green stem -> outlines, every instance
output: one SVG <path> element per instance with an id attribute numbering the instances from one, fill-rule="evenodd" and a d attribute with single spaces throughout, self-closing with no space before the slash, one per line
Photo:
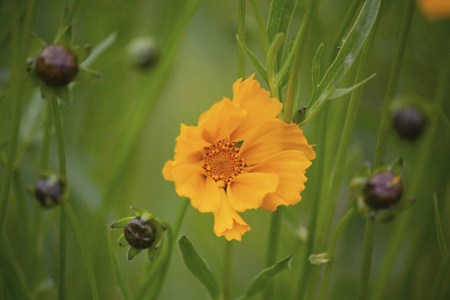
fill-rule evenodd
<path id="1" fill-rule="evenodd" d="M 282 211 L 280 208 L 271 214 L 271 219 L 270 230 L 267 247 L 267 253 L 265 265 L 267 268 L 275 264 L 276 260 L 279 240 L 281 223 L 282 217 Z M 264 293 L 264 299 L 268 300 L 273 298 L 274 290 L 274 286 L 272 282 L 267 288 Z"/>
<path id="2" fill-rule="evenodd" d="M 244 0 L 239 0 L 238 22 L 238 37 L 241 42 L 245 45 L 245 7 L 246 1 Z M 238 47 L 238 64 L 237 77 L 240 78 L 244 78 L 245 76 L 245 53 L 242 47 Z"/>
<path id="3" fill-rule="evenodd" d="M 284 121 L 287 123 L 291 123 L 292 117 L 292 112 L 295 92 L 297 88 L 300 66 L 302 55 L 306 46 L 306 40 L 308 32 L 312 22 L 313 15 L 315 14 L 317 5 L 319 1 L 311 0 L 309 3 L 309 7 L 306 13 L 300 29 L 296 37 L 293 53 L 294 53 L 294 59 L 292 64 L 287 87 L 286 96 L 286 101 L 284 107 Z"/>
<path id="4" fill-rule="evenodd" d="M 257 24 L 260 35 L 263 42 L 264 48 L 266 55 L 269 49 L 269 43 L 268 38 L 266 32 L 266 26 L 257 0 L 249 0 L 252 7 Z"/>
<path id="5" fill-rule="evenodd" d="M 116 251 L 116 245 L 114 245 L 112 241 L 110 232 L 106 232 L 107 239 L 109 252 L 110 254 L 110 262 L 112 266 L 112 271 L 117 284 L 119 286 L 122 296 L 123 299 L 127 300 L 131 300 L 132 298 L 131 293 L 127 286 L 126 285 L 122 276 L 122 272 L 121 272 Z"/>
<path id="6" fill-rule="evenodd" d="M 363 300 L 367 298 L 368 281 L 369 281 L 373 250 L 374 238 L 374 231 L 375 219 L 370 217 L 366 218 L 366 224 L 363 253 L 362 266 L 360 276 L 360 281 L 358 295 L 357 300 Z"/>
<path id="7" fill-rule="evenodd" d="M 285 33 L 278 33 L 274 38 L 273 42 L 269 49 L 266 60 L 267 62 L 267 74 L 272 97 L 277 98 L 275 99 L 280 99 L 279 90 L 279 83 L 275 75 L 275 64 L 277 57 L 278 52 L 283 43 L 285 39 Z"/>
<path id="8" fill-rule="evenodd" d="M 156 261 L 156 265 L 151 265 L 151 269 L 148 270 L 137 299 L 157 299 L 155 298 L 150 298 L 146 297 L 150 293 L 154 293 L 151 295 L 159 294 L 159 291 L 156 291 L 156 289 L 161 289 L 162 285 L 160 281 L 161 276 L 159 274 L 167 269 L 169 265 L 173 249 L 173 241 L 169 241 L 170 245 L 164 249 L 167 249 L 162 257 Z M 187 198 L 183 198 L 182 202 L 178 210 L 174 223 L 173 228 L 168 224 L 167 224 L 170 229 L 170 237 L 174 237 L 178 236 L 188 207 L 190 202 Z M 156 274 L 159 277 L 155 277 Z"/>
<path id="9" fill-rule="evenodd" d="M 71 206 L 70 202 L 66 202 L 63 206 L 68 217 L 71 223 L 73 228 L 80 247 L 80 251 L 82 255 L 85 265 L 91 288 L 92 294 L 92 300 L 99 300 L 98 290 L 93 267 L 92 262 L 88 253 L 88 248 L 81 229 L 76 217 Z"/>
<path id="10" fill-rule="evenodd" d="M 399 75 L 404 54 L 411 25 L 413 14 L 415 7 L 415 0 L 409 0 L 402 26 L 390 74 L 385 100 L 383 108 L 376 149 L 373 170 L 376 172 L 384 163 L 387 136 L 391 123 L 391 113 L 392 105 L 397 88 Z"/>
<path id="11" fill-rule="evenodd" d="M 13 186 L 17 197 L 17 201 L 19 208 L 20 214 L 24 229 L 25 236 L 27 240 L 30 236 L 31 230 L 28 210 L 27 203 L 27 198 L 23 181 L 21 173 L 19 169 L 18 169 L 13 172 Z"/>
<path id="12" fill-rule="evenodd" d="M 443 289 L 446 285 L 445 282 L 448 282 L 448 276 L 450 268 L 450 256 L 447 256 L 447 257 L 443 259 L 440 266 L 436 276 L 431 295 L 433 296 L 429 299 L 442 299 L 440 296 Z M 447 272 L 447 276 L 445 276 L 445 272 Z"/>
<path id="13" fill-rule="evenodd" d="M 384 163 L 384 159 L 387 139 L 387 135 L 390 123 L 392 105 L 397 87 L 401 65 L 411 25 L 415 4 L 415 0 L 409 0 L 404 18 L 396 51 L 393 62 L 384 104 L 382 114 L 376 149 L 373 170 L 375 173 Z M 374 219 L 369 217 L 366 222 L 366 226 L 363 257 L 361 271 L 360 284 L 359 288 L 358 299 L 363 300 L 367 298 L 367 289 L 370 276 L 371 262 L 373 248 L 374 230 Z"/>
<path id="14" fill-rule="evenodd" d="M 225 241 L 224 262 L 223 284 L 223 300 L 227 300 L 231 299 L 231 274 L 232 266 L 233 246 L 233 242 L 231 241 Z"/>
<path id="15" fill-rule="evenodd" d="M 14 164 L 17 154 L 20 125 L 22 106 L 23 90 L 22 85 L 24 78 L 22 70 L 22 64 L 24 57 L 24 51 L 20 46 L 20 12 L 18 6 L 18 2 L 14 0 L 10 0 L 9 4 L 11 16 L 11 28 L 12 33 L 11 38 L 10 78 L 9 83 L 9 100 L 11 111 L 9 117 L 9 128 L 10 128 L 8 137 L 9 141 L 8 146 L 8 151 L 4 173 L 2 180 L 2 188 L 0 194 L 0 233 L 2 230 L 6 212 L 13 172 Z"/>
<path id="16" fill-rule="evenodd" d="M 65 205 L 64 203 L 60 206 L 59 221 L 59 260 L 58 271 L 58 299 L 65 299 L 65 287 L 66 265 L 66 243 L 66 223 L 65 212 L 63 206 Z M 59 169 L 59 173 L 62 178 L 66 179 L 66 172 L 65 149 L 64 141 L 63 136 L 61 119 L 59 109 L 57 97 L 53 97 L 48 100 L 52 102 L 53 120 L 54 121 L 56 137 L 58 153 Z"/>
<path id="17" fill-rule="evenodd" d="M 49 161 L 49 156 L 51 140 L 52 130 L 52 102 L 48 100 L 46 103 L 46 117 L 44 125 L 44 134 L 41 148 L 40 159 L 40 163 L 39 167 L 41 171 L 44 171 L 48 169 Z"/>
<path id="18" fill-rule="evenodd" d="M 343 230 L 346 226 L 349 220 L 355 215 L 356 211 L 352 206 L 340 220 L 336 226 L 331 236 L 327 252 L 328 257 L 330 260 L 326 263 L 322 280 L 319 293 L 319 300 L 325 300 L 327 293 L 330 279 L 334 262 L 335 256 L 334 257 L 337 241 Z"/>

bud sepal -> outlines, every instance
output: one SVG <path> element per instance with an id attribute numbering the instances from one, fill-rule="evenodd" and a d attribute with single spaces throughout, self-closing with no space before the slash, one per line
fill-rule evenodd
<path id="1" fill-rule="evenodd" d="M 158 251 L 162 246 L 164 239 L 164 233 L 167 229 L 163 222 L 147 211 L 133 206 L 129 208 L 132 208 L 137 216 L 124 218 L 120 220 L 116 221 L 111 224 L 111 229 L 122 229 L 125 231 L 119 236 L 118 243 L 120 247 L 130 246 L 127 252 L 127 260 L 131 260 L 143 250 L 147 249 L 148 253 L 148 257 L 150 261 L 155 260 Z"/>

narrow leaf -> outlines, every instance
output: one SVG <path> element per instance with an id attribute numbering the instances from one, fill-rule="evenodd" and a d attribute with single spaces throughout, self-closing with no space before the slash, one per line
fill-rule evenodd
<path id="1" fill-rule="evenodd" d="M 273 0 L 270 9 L 266 32 L 270 43 L 272 42 L 276 34 L 282 32 L 287 33 L 295 8 L 297 1 L 295 0 Z"/>
<path id="2" fill-rule="evenodd" d="M 213 299 L 218 299 L 219 293 L 219 288 L 217 283 L 214 277 L 204 259 L 199 256 L 195 249 L 192 245 L 190 241 L 186 236 L 182 235 L 178 241 L 179 248 L 181 252 L 184 262 L 186 266 L 190 271 L 207 289 L 209 293 Z"/>
<path id="3" fill-rule="evenodd" d="M 74 53 L 78 60 L 78 62 L 79 64 L 86 60 L 88 58 L 92 51 L 92 47 L 90 45 L 86 44 L 87 45 L 82 45 L 72 46 L 71 49 L 73 53 Z"/>
<path id="4" fill-rule="evenodd" d="M 283 221 L 302 242 L 306 242 L 308 235 L 308 231 L 305 227 L 301 226 L 299 226 L 298 222 L 295 216 L 292 212 L 288 207 L 282 207 L 283 213 Z"/>
<path id="5" fill-rule="evenodd" d="M 258 293 L 262 292 L 275 277 L 285 270 L 290 268 L 290 263 L 294 255 L 291 255 L 281 260 L 277 263 L 271 267 L 267 268 L 260 273 L 254 278 L 246 292 L 244 296 L 246 298 L 250 297 Z"/>
<path id="6" fill-rule="evenodd" d="M 135 256 L 141 252 L 141 249 L 137 249 L 133 247 L 130 246 L 128 249 L 127 254 L 127 260 L 131 261 Z"/>
<path id="7" fill-rule="evenodd" d="M 398 176 L 402 172 L 404 163 L 402 158 L 401 157 L 397 159 L 392 163 L 392 170 L 394 174 Z"/>
<path id="8" fill-rule="evenodd" d="M 438 203 L 436 193 L 434 195 L 434 202 L 435 222 L 436 230 L 438 243 L 440 252 L 443 259 L 447 259 L 449 255 L 448 249 L 445 241 L 443 232 L 440 219 L 439 212 Z"/>
<path id="9" fill-rule="evenodd" d="M 347 36 L 343 45 L 335 59 L 320 82 L 317 95 L 317 99 L 323 96 L 331 88 L 336 87 L 355 60 L 368 36 L 376 19 L 380 4 L 380 0 L 367 0 L 364 4 L 355 23 Z"/>
<path id="10" fill-rule="evenodd" d="M 79 72 L 74 81 L 78 83 L 91 83 L 97 81 L 102 78 L 102 74 L 94 70 L 82 67 L 80 67 L 79 70 Z"/>
<path id="11" fill-rule="evenodd" d="M 317 89 L 319 81 L 320 71 L 321 60 L 323 49 L 324 43 L 321 43 L 318 48 L 315 55 L 313 60 L 312 71 L 312 94 L 314 95 Z"/>
<path id="12" fill-rule="evenodd" d="M 31 57 L 35 58 L 43 49 L 46 45 L 46 43 L 41 39 L 33 32 L 31 34 L 29 49 L 28 52 L 28 56 Z"/>
<path id="13" fill-rule="evenodd" d="M 98 45 L 92 50 L 92 52 L 88 58 L 83 62 L 82 62 L 81 66 L 86 67 L 87 67 L 94 61 L 106 50 L 113 44 L 116 39 L 117 35 L 114 31 Z"/>
<path id="14" fill-rule="evenodd" d="M 266 69 L 264 67 L 258 59 L 239 39 L 237 35 L 236 34 L 236 38 L 240 47 L 243 49 L 246 55 L 249 59 L 255 69 L 262 78 L 266 83 L 268 85 L 269 85 L 267 73 Z"/>
<path id="15" fill-rule="evenodd" d="M 377 75 L 375 72 L 374 74 L 373 74 L 361 82 L 352 86 L 353 87 L 339 89 L 335 89 L 328 99 L 329 100 L 338 98 L 348 94 L 352 92 L 364 84 Z"/>
<path id="16" fill-rule="evenodd" d="M 128 222 L 135 218 L 136 217 L 129 217 L 113 222 L 110 227 L 113 229 L 124 228 Z"/>
<path id="17" fill-rule="evenodd" d="M 118 241 L 119 246 L 122 247 L 129 245 L 129 244 L 125 237 L 123 233 L 119 236 L 117 243 Z"/>
<path id="18" fill-rule="evenodd" d="M 69 25 L 62 29 L 55 40 L 54 44 L 62 44 L 67 46 L 71 46 L 73 41 L 73 34 L 72 27 L 73 26 Z"/>

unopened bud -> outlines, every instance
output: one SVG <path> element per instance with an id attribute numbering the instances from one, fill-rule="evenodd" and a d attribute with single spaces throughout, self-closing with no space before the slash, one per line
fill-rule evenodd
<path id="1" fill-rule="evenodd" d="M 374 209 L 378 209 L 387 208 L 394 206 L 401 199 L 403 191 L 402 186 L 402 181 L 400 177 L 395 175 L 391 170 L 385 172 L 376 174 L 370 177 L 365 186 L 363 190 L 364 199 L 367 204 Z"/>
<path id="2" fill-rule="evenodd" d="M 159 59 L 160 51 L 158 46 L 156 42 L 153 38 L 149 37 L 142 37 L 136 39 L 131 42 L 128 48 L 128 51 L 131 63 L 134 66 L 143 69 L 147 69 L 155 65 Z"/>
<path id="3" fill-rule="evenodd" d="M 54 175 L 47 176 L 40 179 L 37 183 L 34 189 L 34 194 L 37 199 L 43 207 L 48 208 L 52 207 L 60 203 L 65 191 L 65 185 L 63 180 L 56 175 L 52 174 Z"/>
<path id="4" fill-rule="evenodd" d="M 399 136 L 410 141 L 414 141 L 420 136 L 424 129 L 426 124 L 426 120 L 421 110 L 413 106 L 405 106 L 395 111 L 393 115 L 393 125 Z"/>
<path id="5" fill-rule="evenodd" d="M 129 244 L 133 247 L 137 249 L 145 249 L 150 247 L 155 240 L 156 231 L 155 227 L 151 222 L 143 220 L 138 216 L 127 223 L 124 229 L 124 235 Z"/>
<path id="6" fill-rule="evenodd" d="M 78 73 L 78 60 L 76 56 L 67 46 L 60 44 L 52 44 L 46 46 L 36 58 L 36 71 L 39 77 L 49 86 L 64 86 L 73 81 Z"/>

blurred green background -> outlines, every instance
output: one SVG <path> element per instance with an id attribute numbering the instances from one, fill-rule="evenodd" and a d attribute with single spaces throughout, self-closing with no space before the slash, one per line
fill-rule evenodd
<path id="1" fill-rule="evenodd" d="M 61 106 L 67 155 L 70 200 L 83 230 L 93 262 L 101 299 L 120 299 L 119 290 L 112 275 L 106 236 L 110 233 L 114 242 L 120 233 L 109 230 L 111 221 L 132 215 L 131 205 L 147 209 L 162 220 L 173 222 L 181 199 L 176 195 L 173 183 L 164 181 L 161 171 L 165 161 L 173 157 L 174 140 L 179 133 L 180 123 L 195 125 L 200 114 L 224 96 L 231 97 L 237 71 L 237 1 L 203 0 L 190 19 L 183 23 L 179 18 L 186 4 L 182 0 L 161 1 L 80 0 L 73 23 L 76 44 L 90 43 L 94 47 L 115 31 L 117 40 L 90 66 L 104 75 L 99 82 L 88 85 L 74 85 L 74 103 Z M 415 197 L 417 203 L 405 214 L 413 214 L 390 281 L 388 299 L 427 299 L 441 261 L 435 231 L 432 196 L 437 194 L 445 237 L 450 244 L 449 128 L 440 123 L 432 141 L 430 157 L 423 157 L 421 149 L 425 136 L 412 143 L 403 141 L 391 130 L 388 141 L 386 163 L 400 156 L 406 161 L 403 173 L 405 198 Z M 406 1 L 388 1 L 370 57 L 369 73 L 379 74 L 365 86 L 348 160 L 335 217 L 335 223 L 347 209 L 350 195 L 348 184 L 356 169 L 365 161 L 372 161 L 386 88 Z M 417 9 L 415 13 L 401 72 L 397 95 L 416 96 L 424 102 L 432 101 L 445 56 L 450 50 L 450 24 L 448 20 L 431 22 Z M 17 193 L 11 192 L 4 235 L 10 240 L 14 254 L 31 290 L 43 288 L 37 299 L 52 299 L 56 295 L 48 279 L 57 277 L 57 210 L 39 210 L 31 196 L 27 198 L 29 215 L 42 214 L 41 252 L 30 251 L 23 239 L 22 217 L 17 206 Z M 263 269 L 270 218 L 270 212 L 259 210 L 244 212 L 243 217 L 253 229 L 243 237 L 243 242 L 235 242 L 232 281 L 232 297 L 242 294 L 254 276 Z M 328 299 L 349 299 L 355 297 L 361 262 L 365 220 L 361 215 L 351 220 L 339 242 Z M 322 0 L 311 30 L 301 69 L 300 105 L 305 105 L 309 98 L 311 62 L 318 44 L 325 42 L 324 67 L 328 65 L 331 45 L 351 0 Z M 189 207 L 181 232 L 187 235 L 220 280 L 222 269 L 222 257 L 225 240 L 213 234 L 213 214 L 202 214 Z M 207 293 L 185 267 L 176 248 L 160 299 L 207 299 Z M 293 266 L 276 280 L 277 299 L 288 299 L 297 284 L 303 242 L 286 225 L 282 225 L 278 258 L 294 254 Z M 74 233 L 69 224 L 68 236 L 68 299 L 90 299 L 90 287 Z M 37 179 L 39 157 L 45 102 L 41 100 L 31 113 L 41 118 L 36 133 L 21 157 L 19 165 L 25 186 L 33 185 Z M 60 25 L 65 1 L 45 0 L 39 2 L 34 32 L 48 43 L 52 41 Z M 151 36 L 162 45 L 160 61 L 152 68 L 141 70 L 132 65 L 127 50 L 133 40 L 143 36 Z M 103 200 L 121 147 L 130 141 L 127 135 L 135 117 L 142 109 L 142 103 L 152 103 L 129 156 L 107 198 Z M 117 247 L 122 273 L 131 290 L 136 291 L 147 265 L 146 255 L 140 254 L 131 263 L 125 259 L 126 249 Z M 396 221 L 377 225 L 371 281 L 376 277 Z M 308 189 L 317 171 L 313 163 L 307 174 L 308 179 L 301 203 L 291 208 L 301 226 L 307 226 L 309 206 L 315 199 Z M 182 35 L 175 46 L 176 51 L 167 76 L 159 74 L 158 64 L 169 56 L 164 46 L 175 24 L 181 23 Z M 247 5 L 247 45 L 264 62 L 263 48 L 251 7 Z M 8 36 L 0 42 L 0 90 L 7 85 L 10 50 Z M 289 36 L 294 36 L 300 25 L 308 0 L 299 0 Z M 303 128 L 309 143 L 316 144 L 317 160 L 321 159 L 321 147 L 314 133 L 316 119 Z M 409 191 L 411 179 L 416 173 L 418 164 L 425 159 L 427 167 L 413 196 Z M 0 4 L 0 29 L 6 32 L 10 25 L 9 6 L 2 0 Z M 35 89 L 26 89 L 23 124 L 31 120 L 27 109 L 36 95 Z M 332 104 L 332 110 L 345 109 L 349 101 L 347 96 Z M 57 150 L 53 142 L 51 154 L 51 169 L 57 171 Z M 264 17 L 268 17 L 270 1 L 259 1 Z M 428 129 L 440 118 L 433 114 L 428 116 Z M 8 295 L 6 281 L 0 282 L 0 295 Z M 449 115 L 449 96 L 445 97 L 444 114 Z M 248 62 L 245 76 L 255 72 Z M 4 113 L 8 103 L 2 101 L 0 110 Z M 156 87 L 154 83 L 156 75 L 163 80 Z M 22 8 L 26 1 L 19 1 Z M 353 77 L 349 74 L 347 84 Z M 0 166 L 1 176 L 5 170 Z"/>

